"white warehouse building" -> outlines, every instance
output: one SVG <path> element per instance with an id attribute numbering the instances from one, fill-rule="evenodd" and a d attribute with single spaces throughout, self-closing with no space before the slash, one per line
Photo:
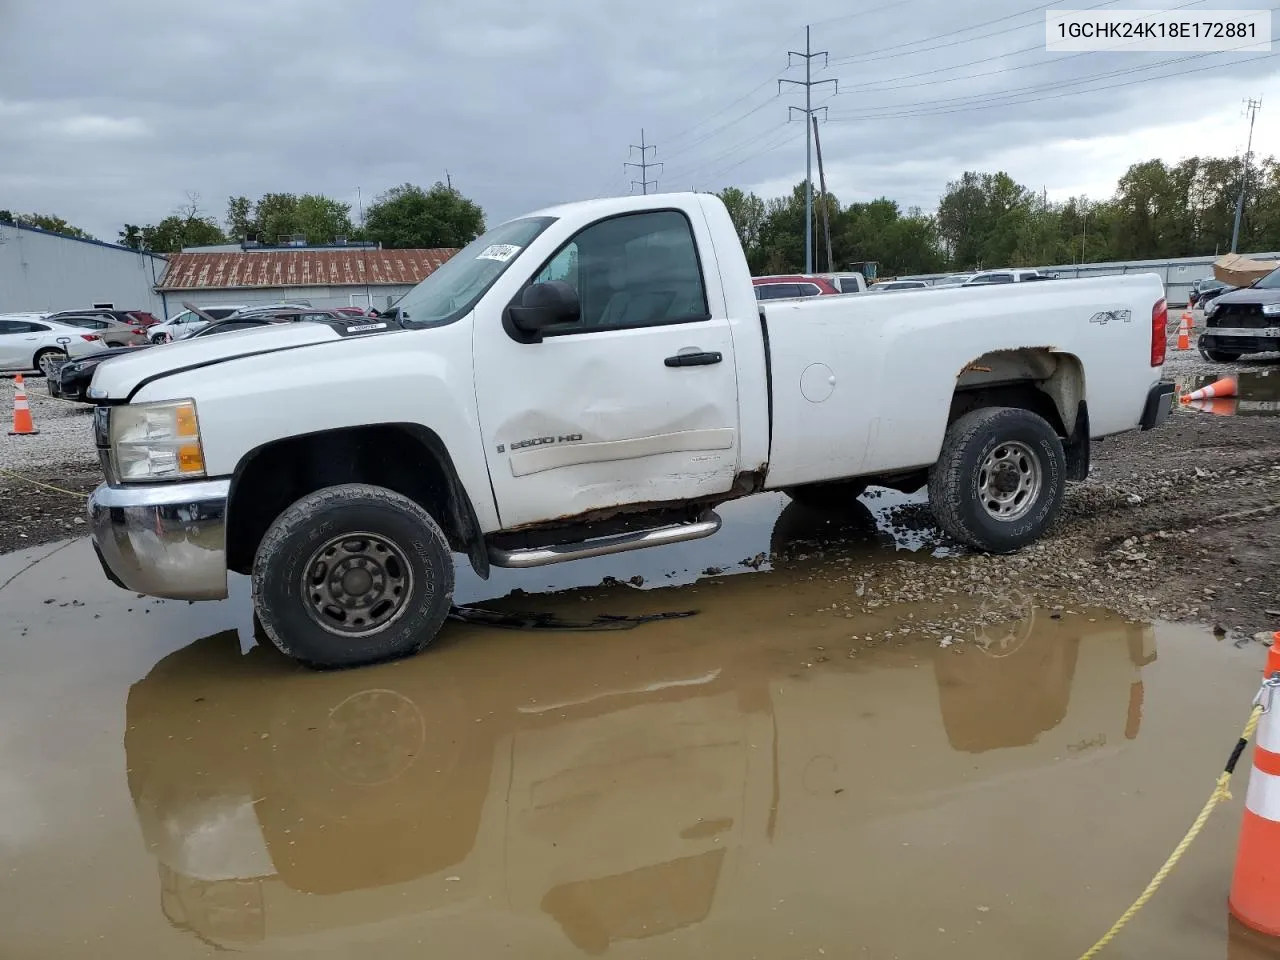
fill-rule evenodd
<path id="1" fill-rule="evenodd" d="M 455 254 L 455 249 L 382 249 L 358 246 L 291 248 L 261 248 L 234 246 L 189 250 L 169 255 L 168 267 L 156 288 L 166 300 L 170 314 L 178 312 L 186 302 L 200 307 L 236 304 L 250 305 L 285 301 L 304 301 L 315 307 L 353 306 L 383 310 Z"/>
<path id="2" fill-rule="evenodd" d="M 167 259 L 162 255 L 136 251 L 127 247 L 89 239 L 81 239 L 28 226 L 0 223 L 0 313 L 47 312 L 97 307 L 144 310 L 162 318 L 164 308 L 163 299 L 156 291 L 156 284 L 167 268 Z"/>

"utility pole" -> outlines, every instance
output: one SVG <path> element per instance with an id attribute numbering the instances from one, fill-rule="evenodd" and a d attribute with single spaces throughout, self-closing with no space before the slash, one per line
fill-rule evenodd
<path id="1" fill-rule="evenodd" d="M 816 115 L 810 118 L 813 131 L 814 140 L 819 172 L 820 185 L 822 200 L 822 212 L 825 240 L 827 271 L 834 272 L 829 216 L 829 202 L 827 193 L 817 120 Z"/>
<path id="2" fill-rule="evenodd" d="M 783 83 L 805 87 L 805 108 L 790 106 L 788 117 L 789 121 L 793 112 L 804 113 L 806 126 L 805 231 L 805 271 L 810 274 L 813 270 L 812 241 L 813 236 L 812 221 L 812 131 L 811 121 L 817 111 L 812 107 L 811 92 L 813 87 L 827 83 L 835 84 L 838 93 L 838 81 L 833 78 L 817 81 L 812 80 L 812 60 L 817 57 L 824 57 L 824 67 L 828 59 L 827 51 L 812 52 L 810 38 L 810 27 L 806 25 L 806 50 L 802 53 L 794 51 L 788 51 L 788 66 L 791 66 L 791 57 L 801 57 L 805 63 L 805 81 L 778 79 L 780 93 Z M 826 107 L 816 108 L 826 112 Z"/>
<path id="3" fill-rule="evenodd" d="M 445 168 L 447 187 L 452 192 L 452 184 L 451 177 L 448 170 Z"/>
<path id="4" fill-rule="evenodd" d="M 661 168 L 663 164 L 659 162 L 648 162 L 648 151 L 652 150 L 656 158 L 657 145 L 646 145 L 644 129 L 641 129 L 641 143 L 637 145 L 633 144 L 629 145 L 631 151 L 638 150 L 641 158 L 639 162 L 626 161 L 623 168 L 633 167 L 640 168 L 640 180 L 631 180 L 632 187 L 639 184 L 642 188 L 642 193 L 647 195 L 649 185 L 657 186 L 657 180 L 648 180 L 647 175 L 648 168 L 654 166 Z"/>
<path id="5" fill-rule="evenodd" d="M 1261 99 L 1257 100 L 1251 98 L 1245 102 L 1250 119 L 1248 139 L 1243 161 L 1242 178 L 1236 206 L 1231 244 L 1231 252 L 1236 253 L 1249 171 L 1252 135 L 1256 114 L 1261 106 Z"/>

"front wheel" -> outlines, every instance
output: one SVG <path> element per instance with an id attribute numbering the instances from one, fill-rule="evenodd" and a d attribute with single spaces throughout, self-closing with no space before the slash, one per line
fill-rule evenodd
<path id="1" fill-rule="evenodd" d="M 259 620 L 273 643 L 285 654 L 315 667 L 348 667 L 416 654 L 434 639 L 450 610 L 454 585 L 454 568 L 447 540 L 436 521 L 417 502 L 386 488 L 363 484 L 345 484 L 322 489 L 297 500 L 274 521 L 257 549 L 252 570 L 252 593 Z"/>
<path id="2" fill-rule="evenodd" d="M 1205 345 L 1202 337 L 1197 343 L 1198 349 L 1203 358 L 1210 362 L 1221 363 L 1229 363 L 1234 362 L 1239 359 L 1242 354 L 1236 352 L 1226 351 L 1210 348 Z"/>
<path id="3" fill-rule="evenodd" d="M 929 497 L 932 511 L 943 530 L 961 543 L 991 553 L 1009 553 L 1038 539 L 1051 523 L 1060 508 L 1065 488 L 1066 465 L 1062 442 L 1048 422 L 1036 414 L 1020 408 L 998 407 L 975 410 L 956 420 L 947 431 L 939 459 L 929 473 Z"/>

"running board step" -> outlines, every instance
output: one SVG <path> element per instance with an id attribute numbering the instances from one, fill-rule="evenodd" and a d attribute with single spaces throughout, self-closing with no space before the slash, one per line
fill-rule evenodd
<path id="1" fill-rule="evenodd" d="M 492 546 L 488 548 L 489 561 L 496 566 L 510 568 L 529 568 L 572 560 L 594 557 L 703 538 L 716 533 L 721 527 L 721 518 L 712 511 L 696 522 L 670 525 L 592 539 L 575 543 L 558 544 L 544 547 L 506 550 Z"/>

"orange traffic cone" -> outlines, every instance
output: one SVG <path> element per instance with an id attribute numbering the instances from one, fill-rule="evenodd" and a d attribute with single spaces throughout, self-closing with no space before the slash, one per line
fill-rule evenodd
<path id="1" fill-rule="evenodd" d="M 1228 906 L 1231 914 L 1251 929 L 1272 936 L 1280 936 L 1280 698 L 1267 705 L 1257 729 L 1253 762 L 1247 792 L 1243 820 Z M 1264 676 L 1269 679 L 1280 673 L 1280 632 L 1276 632 L 1268 652 Z M 1262 691 L 1263 697 L 1270 697 L 1276 692 L 1274 687 Z"/>
<path id="2" fill-rule="evenodd" d="M 1180 351 L 1185 351 L 1190 349 L 1190 340 L 1193 328 L 1193 318 L 1190 310 L 1183 312 L 1181 319 L 1177 342 L 1177 349 Z"/>
<path id="3" fill-rule="evenodd" d="M 1182 403 L 1198 400 L 1237 396 L 1237 386 L 1235 378 L 1227 377 L 1184 395 L 1180 399 Z"/>
<path id="4" fill-rule="evenodd" d="M 1237 401 L 1233 398 L 1218 398 L 1205 400 L 1186 400 L 1186 408 L 1219 416 L 1234 416 L 1237 412 Z"/>
<path id="5" fill-rule="evenodd" d="M 33 435 L 39 433 L 34 427 L 24 383 L 23 376 L 18 374 L 15 380 L 16 393 L 14 398 L 13 429 L 8 433 L 12 435 Z"/>

